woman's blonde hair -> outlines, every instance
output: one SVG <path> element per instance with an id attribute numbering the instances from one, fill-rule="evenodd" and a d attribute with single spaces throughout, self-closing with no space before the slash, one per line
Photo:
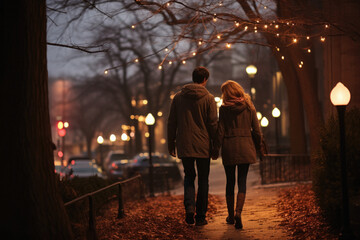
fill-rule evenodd
<path id="1" fill-rule="evenodd" d="M 221 85 L 222 97 L 224 102 L 229 102 L 229 101 L 241 98 L 243 98 L 248 106 L 249 108 L 252 104 L 251 101 L 251 97 L 246 93 L 245 92 L 242 86 L 238 83 L 232 80 L 227 80 L 226 82 Z"/>

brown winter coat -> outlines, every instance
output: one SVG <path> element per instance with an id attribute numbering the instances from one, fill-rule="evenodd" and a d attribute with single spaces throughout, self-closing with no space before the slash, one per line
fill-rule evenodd
<path id="1" fill-rule="evenodd" d="M 170 153 L 177 149 L 177 154 L 179 158 L 190 157 L 205 158 L 209 158 L 211 149 L 212 141 L 216 133 L 217 125 L 217 109 L 213 94 L 212 96 L 205 87 L 198 84 L 193 83 L 183 86 L 181 91 L 174 96 L 171 106 L 168 121 L 168 148 Z"/>
<path id="2" fill-rule="evenodd" d="M 234 165 L 247 163 L 251 164 L 256 162 L 256 150 L 260 151 L 262 137 L 258 120 L 256 116 L 256 111 L 254 106 L 248 107 L 244 101 L 230 106 L 221 106 L 219 114 L 219 123 L 217 131 L 217 135 L 215 139 L 214 148 L 215 153 L 218 153 L 220 146 L 223 163 L 223 165 Z"/>

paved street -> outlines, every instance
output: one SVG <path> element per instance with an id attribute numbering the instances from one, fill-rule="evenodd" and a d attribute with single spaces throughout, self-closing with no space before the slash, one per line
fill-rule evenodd
<path id="1" fill-rule="evenodd" d="M 216 215 L 212 218 L 208 220 L 209 224 L 203 227 L 199 227 L 199 231 L 203 234 L 204 239 L 245 239 L 287 239 L 289 238 L 285 231 L 279 225 L 282 219 L 278 215 L 275 204 L 277 199 L 277 194 L 281 188 L 273 186 L 265 186 L 260 185 L 260 177 L 258 173 L 258 164 L 251 165 L 248 176 L 247 187 L 247 194 L 243 212 L 243 221 L 244 229 L 240 230 L 236 230 L 233 225 L 226 224 L 225 220 L 227 213 L 225 198 L 225 174 L 221 162 L 221 158 L 216 161 L 212 161 L 210 173 L 210 194 L 218 195 L 223 199 L 222 204 L 218 208 Z M 174 192 L 176 194 L 183 194 L 183 188 L 181 187 Z"/>

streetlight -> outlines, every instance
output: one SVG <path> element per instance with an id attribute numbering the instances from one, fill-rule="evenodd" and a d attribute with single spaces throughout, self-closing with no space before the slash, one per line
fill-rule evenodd
<path id="1" fill-rule="evenodd" d="M 279 152 L 279 118 L 281 114 L 280 110 L 276 107 L 274 107 L 274 109 L 272 111 L 272 115 L 275 119 L 275 127 L 276 143 L 276 150 L 278 154 Z"/>
<path id="2" fill-rule="evenodd" d="M 127 150 L 126 148 L 128 147 L 126 147 L 127 143 L 126 142 L 130 140 L 128 135 L 124 132 L 123 134 L 122 132 L 121 139 L 123 142 L 123 149 L 126 154 Z"/>
<path id="3" fill-rule="evenodd" d="M 112 146 L 113 151 L 114 149 L 114 144 L 116 140 L 116 135 L 115 134 L 111 134 L 109 138 L 110 142 L 111 140 Z"/>
<path id="4" fill-rule="evenodd" d="M 260 122 L 261 126 L 263 127 L 267 127 L 269 124 L 269 122 L 267 118 L 265 117 L 263 117 Z"/>
<path id="5" fill-rule="evenodd" d="M 252 83 L 257 72 L 257 70 L 256 66 L 252 65 L 250 65 L 246 67 L 246 71 L 250 79 L 250 92 L 251 100 L 253 101 L 254 97 L 253 99 L 253 92 L 255 92 L 255 88 L 253 91 Z"/>
<path id="6" fill-rule="evenodd" d="M 350 225 L 349 218 L 349 200 L 348 196 L 347 175 L 346 150 L 345 147 L 345 121 L 344 119 L 346 107 L 350 101 L 351 95 L 349 90 L 339 81 L 332 90 L 330 94 L 330 98 L 332 103 L 337 109 L 339 121 L 340 137 L 340 153 L 341 169 L 342 191 L 343 215 L 343 223 L 342 230 L 340 234 L 340 239 L 354 239 Z"/>
<path id="7" fill-rule="evenodd" d="M 98 136 L 97 141 L 98 145 L 99 143 L 100 158 L 100 163 L 102 167 L 103 165 L 103 161 L 102 157 L 103 159 L 102 152 L 102 145 L 104 142 L 104 138 L 102 136 Z"/>
<path id="8" fill-rule="evenodd" d="M 145 122 L 148 127 L 149 137 L 148 136 L 149 152 L 149 185 L 150 197 L 154 197 L 153 180 L 153 172 L 152 153 L 152 127 L 155 123 L 155 119 L 153 115 L 150 113 L 146 116 L 145 121 Z"/>

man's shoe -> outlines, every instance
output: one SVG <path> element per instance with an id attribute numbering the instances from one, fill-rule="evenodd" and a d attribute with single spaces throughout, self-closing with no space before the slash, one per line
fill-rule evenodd
<path id="1" fill-rule="evenodd" d="M 207 220 L 206 219 L 202 219 L 200 220 L 196 220 L 196 221 L 195 225 L 198 226 L 202 226 L 208 224 Z"/>
<path id="2" fill-rule="evenodd" d="M 234 217 L 232 217 L 228 216 L 226 219 L 226 223 L 229 224 L 234 224 L 235 220 L 234 222 Z"/>
<path id="3" fill-rule="evenodd" d="M 194 213 L 186 213 L 186 217 L 185 220 L 187 224 L 194 224 L 195 223 L 194 218 Z"/>

